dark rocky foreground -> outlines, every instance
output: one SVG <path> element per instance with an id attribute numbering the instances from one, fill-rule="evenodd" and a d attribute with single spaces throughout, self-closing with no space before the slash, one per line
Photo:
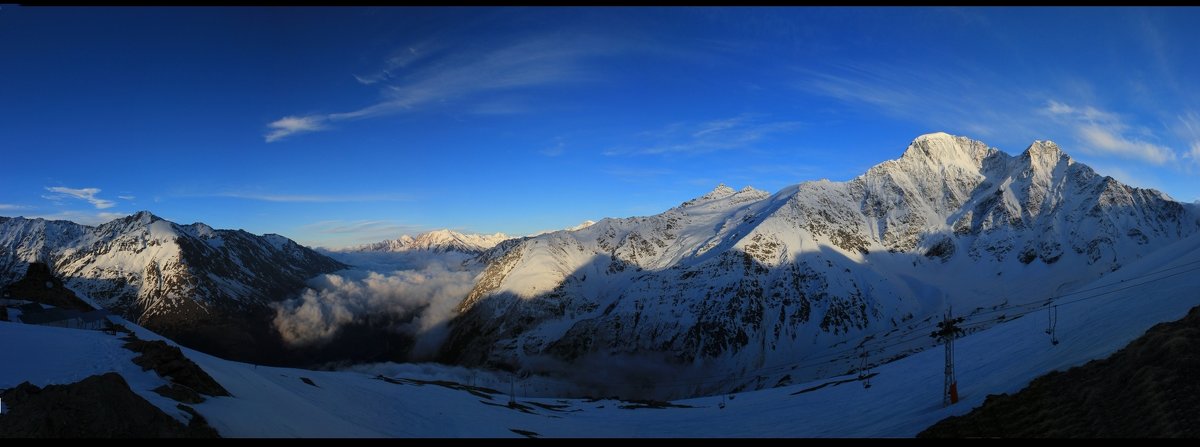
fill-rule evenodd
<path id="1" fill-rule="evenodd" d="M 921 432 L 917 437 L 1200 437 L 1200 353 L 1200 307 L 1196 307 L 1182 320 L 1156 325 L 1139 338 L 1109 357 L 1061 372 L 1053 372 L 1034 380 L 1023 390 L 1013 395 L 990 395 L 983 404 L 966 415 L 947 418 Z"/>
<path id="2" fill-rule="evenodd" d="M 181 409 L 192 415 L 188 425 L 180 423 L 132 391 L 125 380 L 118 374 L 110 372 L 92 376 L 75 383 L 64 385 L 51 385 L 41 388 L 26 382 L 2 393 L 6 411 L 0 418 L 0 438 L 68 438 L 91 437 L 116 438 L 177 438 L 182 437 L 213 438 L 220 437 L 204 420 L 189 407 L 180 405 Z"/>

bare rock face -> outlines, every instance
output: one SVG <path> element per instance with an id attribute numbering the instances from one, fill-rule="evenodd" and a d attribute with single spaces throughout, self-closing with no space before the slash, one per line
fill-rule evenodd
<path id="1" fill-rule="evenodd" d="M 199 415 L 189 411 L 193 415 L 189 424 L 185 426 L 133 392 L 119 374 L 110 372 L 100 375 L 92 376 L 75 383 L 64 385 L 51 385 L 41 388 L 25 382 L 3 393 L 3 399 L 7 410 L 0 418 L 0 437 L 31 438 L 213 438 L 220 437 Z"/>

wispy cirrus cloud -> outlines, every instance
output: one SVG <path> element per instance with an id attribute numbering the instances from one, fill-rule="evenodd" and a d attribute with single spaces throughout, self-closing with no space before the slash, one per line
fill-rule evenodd
<path id="1" fill-rule="evenodd" d="M 0 203 L 0 211 L 11 211 L 16 210 L 27 209 L 28 207 L 23 205 L 9 204 Z"/>
<path id="2" fill-rule="evenodd" d="M 43 197 L 52 200 L 60 200 L 66 198 L 73 198 L 87 201 L 97 209 L 105 209 L 113 207 L 116 203 L 114 201 L 100 198 L 96 196 L 102 191 L 98 188 L 80 188 L 58 187 L 45 187 L 45 190 L 55 193 Z"/>
<path id="3" fill-rule="evenodd" d="M 1073 139 L 1080 152 L 1097 156 L 1124 158 L 1161 166 L 1177 160 L 1179 155 L 1169 147 L 1158 142 L 1163 139 L 1149 128 L 1132 126 L 1119 114 L 1088 105 L 1077 105 L 1047 97 L 1043 90 L 1053 88 L 1072 98 L 1096 98 L 1096 92 L 1090 83 L 1076 78 L 1048 79 L 1035 89 L 987 72 L 978 72 L 967 69 L 931 70 L 882 64 L 866 66 L 847 65 L 824 71 L 803 69 L 799 88 L 805 91 L 871 107 L 892 116 L 924 124 L 933 128 L 978 137 L 997 137 L 1022 146 L 1035 139 L 1058 138 Z M 1094 101 L 1082 99 L 1083 104 Z"/>
<path id="4" fill-rule="evenodd" d="M 1195 111 L 1188 111 L 1176 117 L 1178 122 L 1174 125 L 1174 130 L 1178 137 L 1182 139 L 1188 147 L 1182 155 L 1182 158 L 1190 160 L 1193 167 L 1200 167 L 1200 114 Z"/>
<path id="5" fill-rule="evenodd" d="M 795 131 L 804 124 L 797 121 L 767 121 L 757 116 L 744 114 L 734 117 L 698 123 L 673 123 L 661 129 L 643 132 L 636 137 L 645 143 L 612 148 L 602 152 L 607 156 L 636 155 L 699 154 L 750 147 L 770 136 Z"/>
<path id="6" fill-rule="evenodd" d="M 266 142 L 273 142 L 294 134 L 322 130 L 327 128 L 324 122 L 328 121 L 328 117 L 316 116 L 299 117 L 297 116 L 287 116 L 268 124 L 270 131 L 265 137 Z"/>
<path id="7" fill-rule="evenodd" d="M 299 116 L 290 115 L 268 124 L 269 131 L 265 136 L 266 142 L 274 142 L 293 135 L 329 129 L 331 123 L 368 118 L 414 110 L 433 103 L 471 101 L 482 93 L 508 90 L 590 79 L 592 75 L 582 66 L 586 58 L 612 51 L 613 46 L 587 38 L 547 38 L 543 36 L 508 45 L 484 49 L 474 48 L 447 48 L 429 43 L 408 47 L 389 58 L 379 72 L 371 75 L 354 75 L 361 84 L 382 87 L 382 98 L 377 102 L 352 111 Z M 495 104 L 488 104 L 488 110 L 503 109 Z"/>
<path id="8" fill-rule="evenodd" d="M 1029 117 L 1028 111 L 1037 104 L 1030 98 L 1034 95 L 990 73 L 968 70 L 929 70 L 927 66 L 913 67 L 880 63 L 876 64 L 841 64 L 823 69 L 799 68 L 795 87 L 804 92 L 833 98 L 846 103 L 869 107 L 894 117 L 916 122 L 941 130 L 964 133 L 977 137 L 1024 135 L 1038 135 L 1038 121 Z"/>
<path id="9" fill-rule="evenodd" d="M 436 54 L 445 48 L 433 41 L 426 41 L 408 46 L 397 50 L 390 55 L 378 71 L 364 75 L 353 75 L 358 82 L 364 85 L 371 85 L 392 80 L 403 74 L 400 70 L 422 59 Z"/>
<path id="10" fill-rule="evenodd" d="M 1076 107 L 1049 99 L 1041 112 L 1046 115 L 1063 122 L 1073 130 L 1084 144 L 1081 149 L 1088 152 L 1137 160 L 1157 165 L 1164 165 L 1177 159 L 1176 153 L 1168 148 L 1128 134 L 1133 130 L 1116 114 L 1100 110 L 1090 106 Z M 1149 130 L 1144 130 L 1141 134 L 1150 134 Z"/>

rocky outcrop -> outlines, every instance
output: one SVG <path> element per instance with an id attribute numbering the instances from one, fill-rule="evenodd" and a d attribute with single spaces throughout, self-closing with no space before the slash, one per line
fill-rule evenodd
<path id="1" fill-rule="evenodd" d="M 180 423 L 132 391 L 125 380 L 117 373 L 110 372 L 89 377 L 75 383 L 64 385 L 51 385 L 41 388 L 25 382 L 3 393 L 2 397 L 7 411 L 0 416 L 0 438 L 215 438 L 220 436 L 201 417 L 189 408 L 183 410 L 193 415 L 188 426 Z"/>
<path id="2" fill-rule="evenodd" d="M 144 370 L 154 370 L 160 377 L 167 378 L 175 385 L 183 385 L 186 390 L 211 396 L 230 396 L 228 392 L 197 365 L 182 354 L 181 350 L 160 340 L 149 341 L 133 338 L 123 345 L 127 349 L 141 354 L 132 360 Z"/>

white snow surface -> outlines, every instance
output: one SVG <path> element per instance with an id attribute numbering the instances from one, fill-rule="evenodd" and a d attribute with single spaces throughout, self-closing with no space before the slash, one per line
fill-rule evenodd
<path id="1" fill-rule="evenodd" d="M 445 252 L 452 251 L 464 253 L 478 253 L 491 248 L 504 241 L 513 238 L 502 233 L 488 234 L 478 234 L 462 233 L 447 229 L 441 229 L 418 234 L 417 236 L 403 235 L 396 239 L 367 244 L 339 251 L 350 252 L 396 252 L 419 251 Z"/>
<path id="2" fill-rule="evenodd" d="M 1058 346 L 1051 345 L 1046 334 L 1046 312 L 1035 303 L 1034 312 L 965 336 L 956 342 L 956 366 L 961 402 L 944 409 L 941 405 L 943 353 L 939 346 L 872 368 L 871 389 L 853 381 L 795 393 L 852 376 L 833 376 L 807 383 L 727 395 L 674 401 L 691 408 L 621 409 L 622 401 L 523 397 L 522 388 L 537 382 L 529 379 L 515 381 L 518 402 L 530 407 L 531 414 L 508 408 L 507 383 L 477 383 L 501 391 L 490 399 L 436 385 L 392 384 L 354 371 L 316 371 L 258 366 L 223 360 L 184 348 L 185 353 L 234 395 L 214 398 L 193 406 L 225 437 L 506 437 L 522 436 L 511 429 L 558 437 L 628 436 L 651 437 L 909 437 L 946 416 L 964 414 L 990 394 L 1017 392 L 1035 377 L 1103 357 L 1119 349 L 1156 323 L 1179 319 L 1200 300 L 1200 239 L 1194 236 L 1157 251 L 1097 281 L 1063 289 L 1059 304 Z M 6 341 L 0 364 L 0 388 L 8 388 L 27 380 L 37 385 L 72 382 L 109 370 L 122 374 L 137 393 L 179 419 L 184 417 L 171 402 L 148 391 L 164 382 L 151 372 L 143 372 L 129 361 L 134 354 L 121 348 L 119 339 L 99 332 L 0 322 L 0 339 Z M 154 339 L 158 336 L 126 322 L 141 338 Z M 389 373 L 394 378 L 421 378 L 414 367 L 412 374 Z M 564 406 L 552 410 L 532 403 Z M 310 378 L 317 386 L 304 384 L 299 377 Z"/>

